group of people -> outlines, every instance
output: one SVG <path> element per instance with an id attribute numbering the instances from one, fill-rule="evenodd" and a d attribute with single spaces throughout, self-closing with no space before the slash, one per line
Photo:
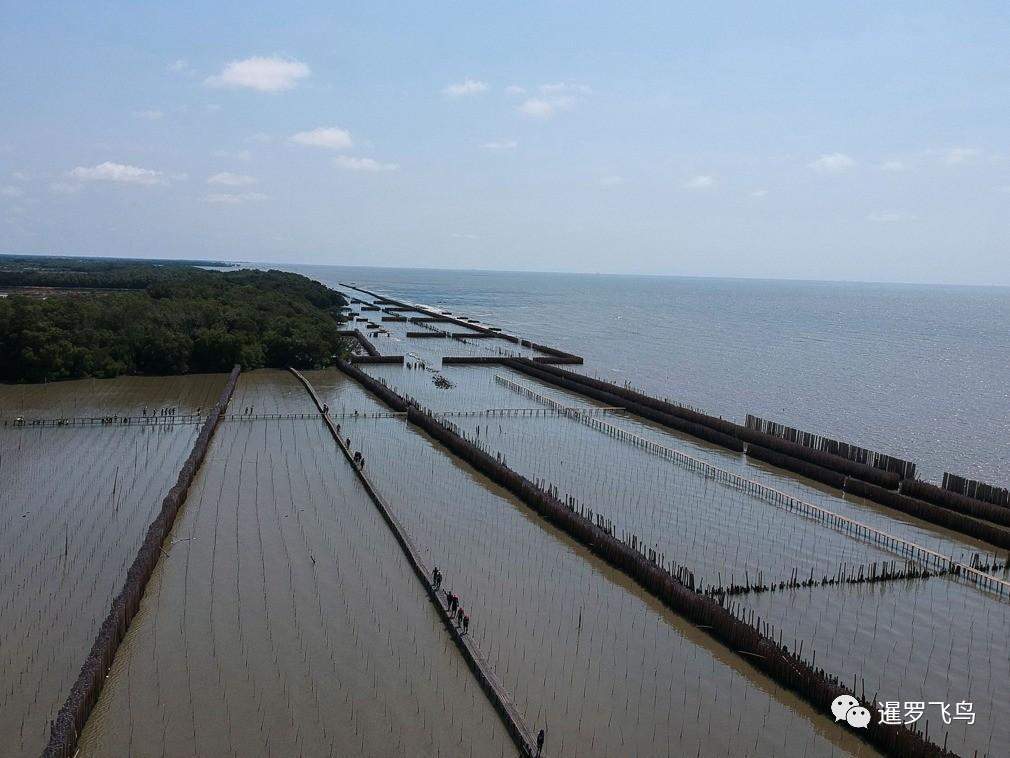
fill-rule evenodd
<path id="1" fill-rule="evenodd" d="M 455 621 L 464 634 L 468 633 L 469 617 L 462 608 L 459 597 L 446 589 L 445 594 L 450 618 Z M 438 593 L 442 587 L 443 575 L 436 565 L 432 573 L 432 588 Z M 545 741 L 545 729 L 540 729 L 536 739 L 538 758 L 542 753 Z"/>
<path id="2" fill-rule="evenodd" d="M 254 406 L 250 405 L 251 406 L 244 407 L 243 410 L 243 415 L 252 415 Z"/>
<path id="3" fill-rule="evenodd" d="M 156 409 L 151 412 L 150 416 L 176 416 L 177 407 L 163 407 L 165 408 Z M 145 406 L 142 410 L 142 417 L 148 417 L 148 410 Z M 197 413 L 198 415 L 201 409 L 197 409 Z"/>
<path id="4" fill-rule="evenodd" d="M 464 611 L 461 605 L 459 597 L 450 591 L 446 590 L 447 605 L 450 618 L 455 621 L 464 634 L 468 633 L 469 623 L 469 617 Z M 433 569 L 432 586 L 436 593 L 441 589 L 443 576 L 437 566 Z"/>

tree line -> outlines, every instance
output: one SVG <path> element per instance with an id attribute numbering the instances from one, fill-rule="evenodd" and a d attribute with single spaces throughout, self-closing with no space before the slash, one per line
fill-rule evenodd
<path id="1" fill-rule="evenodd" d="M 211 271 L 187 265 L 78 261 L 69 265 L 66 259 L 31 259 L 30 265 L 21 263 L 24 259 L 0 259 L 0 288 L 21 286 L 71 288 L 27 296 L 13 292 L 0 299 L 0 381 L 35 382 L 88 377 L 112 377 L 123 374 L 162 375 L 225 371 L 238 362 L 246 369 L 277 367 L 317 368 L 330 364 L 334 355 L 347 353 L 350 345 L 337 335 L 346 301 L 340 294 L 306 277 L 281 271 Z"/>

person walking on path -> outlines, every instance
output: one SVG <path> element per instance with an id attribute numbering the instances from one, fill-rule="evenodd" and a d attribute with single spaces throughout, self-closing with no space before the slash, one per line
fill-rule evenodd
<path id="1" fill-rule="evenodd" d="M 538 734 L 537 739 L 537 758 L 541 757 L 543 747 L 545 742 L 545 733 L 544 729 L 541 729 Z"/>

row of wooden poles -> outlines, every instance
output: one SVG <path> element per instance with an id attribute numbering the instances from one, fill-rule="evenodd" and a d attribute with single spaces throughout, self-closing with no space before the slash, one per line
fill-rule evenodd
<path id="1" fill-rule="evenodd" d="M 620 405 L 629 412 L 675 430 L 795 473 L 931 523 L 991 544 L 999 548 L 1010 550 L 1010 509 L 944 491 L 934 485 L 910 479 L 900 480 L 896 473 L 883 471 L 718 418 L 686 409 L 625 388 L 558 368 L 523 359 L 503 359 L 502 364 L 528 376 L 610 405 Z"/>
<path id="2" fill-rule="evenodd" d="M 234 391 L 241 368 L 235 365 L 216 403 L 208 415 L 188 457 L 181 468 L 176 483 L 165 496 L 158 514 L 149 526 L 144 540 L 128 571 L 122 590 L 115 598 L 76 680 L 51 726 L 50 737 L 42 758 L 69 758 L 74 755 L 77 742 L 87 720 L 98 699 L 117 650 L 139 608 L 145 587 L 163 551 L 163 544 L 171 531 L 177 514 L 204 458 L 219 421 Z"/>
<path id="3" fill-rule="evenodd" d="M 627 575 L 671 609 L 700 628 L 781 685 L 794 691 L 823 713 L 830 713 L 831 702 L 841 694 L 856 696 L 836 678 L 802 660 L 799 654 L 764 634 L 760 628 L 734 616 L 722 601 L 722 596 L 713 597 L 691 590 L 656 560 L 633 548 L 605 529 L 571 509 L 556 497 L 506 466 L 459 435 L 421 408 L 411 405 L 385 385 L 345 361 L 338 361 L 338 367 L 394 410 L 407 413 L 408 419 L 473 467 L 520 498 L 546 521 L 566 533 L 609 564 Z M 860 735 L 886 754 L 905 758 L 933 758 L 955 755 L 930 742 L 913 727 L 881 724 L 875 704 L 863 702 L 873 715 L 871 723 Z"/>
<path id="4" fill-rule="evenodd" d="M 919 517 L 929 520 L 936 514 L 909 501 L 915 500 L 1010 527 L 1010 490 L 945 472 L 941 486 L 915 479 L 916 465 L 912 462 L 751 416 L 741 425 L 711 415 L 686 405 L 657 400 L 630 386 L 622 387 L 569 372 L 555 371 L 556 375 L 564 376 L 609 392 L 619 390 L 648 406 L 700 426 L 700 430 L 681 429 L 715 443 L 738 449 L 739 442 L 732 442 L 733 438 L 752 444 L 757 444 L 814 466 L 812 470 L 800 471 L 791 460 L 767 461 L 835 486 L 844 487 L 846 476 L 890 490 L 897 490 L 908 499 L 892 498 L 885 504 L 905 511 L 916 510 Z M 554 360 L 533 360 L 534 364 L 557 363 L 583 363 L 580 357 L 509 335 L 499 334 L 503 337 L 553 356 Z M 362 288 L 351 286 L 356 290 L 419 312 L 425 309 L 380 296 Z M 882 494 L 869 488 L 858 494 L 876 500 Z M 472 325 L 453 317 L 436 317 L 440 320 Z M 494 336 L 499 330 L 482 328 Z M 836 483 L 838 473 L 843 475 L 841 483 Z M 943 522 L 948 528 L 958 528 Z"/>
<path id="5" fill-rule="evenodd" d="M 932 575 L 951 574 L 996 594 L 1001 598 L 1010 599 L 1010 582 L 991 575 L 990 571 L 1002 569 L 1005 573 L 1010 565 L 1010 559 L 1000 562 L 995 557 L 975 555 L 969 565 L 916 544 L 744 477 L 595 418 L 579 409 L 570 408 L 521 384 L 496 374 L 496 382 L 552 409 L 566 411 L 565 415 L 622 441 L 642 448 L 653 454 L 672 461 L 687 469 L 777 507 L 796 513 L 850 535 L 892 551 L 905 558 L 917 561 Z"/>
<path id="6" fill-rule="evenodd" d="M 441 600 L 438 591 L 431 582 L 432 572 L 425 563 L 406 530 L 372 483 L 362 467 L 357 464 L 351 451 L 310 381 L 300 372 L 293 368 L 288 370 L 300 381 L 319 410 L 323 420 L 345 459 L 351 466 L 358 480 L 390 530 L 426 594 L 432 602 L 448 633 L 502 721 L 520 755 L 526 758 L 547 758 L 547 754 L 537 749 L 533 731 L 525 721 L 502 683 L 495 677 L 490 665 L 477 648 L 471 636 L 464 634 L 453 622 L 450 609 Z M 401 417 L 406 413 L 395 412 L 389 415 Z"/>

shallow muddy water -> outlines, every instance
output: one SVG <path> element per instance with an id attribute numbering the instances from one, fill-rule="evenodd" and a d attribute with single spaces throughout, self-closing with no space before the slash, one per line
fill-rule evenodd
<path id="1" fill-rule="evenodd" d="M 746 665 L 738 658 L 668 611 L 563 534 L 547 526 L 521 503 L 466 467 L 400 419 L 343 418 L 341 430 L 366 457 L 366 471 L 428 561 L 442 570 L 445 587 L 458 594 L 471 620 L 470 632 L 532 726 L 547 728 L 549 754 L 561 756 L 611 755 L 786 756 L 871 755 L 875 752 Z M 338 402 L 370 412 L 380 408 L 370 396 L 337 372 L 306 372 L 322 398 L 335 407 Z"/>
<path id="2" fill-rule="evenodd" d="M 515 752 L 502 724 L 445 631 L 388 530 L 320 420 L 240 421 L 223 421 L 172 533 L 167 557 L 160 562 L 81 740 L 81 756 L 336 756 L 353 755 L 508 756 Z M 299 413 L 313 410 L 308 394 L 288 373 L 258 372 L 241 377 L 231 411 L 251 405 L 259 412 Z"/>
<path id="3" fill-rule="evenodd" d="M 22 416 L 29 421 L 34 417 L 43 418 L 83 417 L 111 415 L 141 417 L 146 413 L 157 418 L 162 409 L 174 408 L 177 415 L 196 413 L 199 409 L 205 412 L 215 403 L 227 377 L 225 374 L 196 374 L 184 376 L 160 377 L 141 377 L 125 376 L 112 379 L 84 379 L 42 384 L 24 385 L 0 384 L 0 419 Z"/>
<path id="4" fill-rule="evenodd" d="M 818 664 L 875 701 L 946 703 L 952 715 L 958 702 L 972 703 L 976 721 L 954 720 L 945 725 L 940 707 L 929 705 L 923 719 L 928 721 L 931 738 L 963 756 L 1010 756 L 1010 707 L 1005 690 L 1010 679 L 1010 607 L 990 600 L 973 589 L 944 579 L 889 582 L 876 585 L 803 589 L 742 598 L 739 602 L 781 630 L 784 640 L 803 639 L 816 653 Z"/>
<path id="5" fill-rule="evenodd" d="M 36 756 L 42 751 L 49 733 L 49 723 L 64 700 L 122 583 L 148 526 L 189 453 L 200 427 L 195 423 L 163 426 L 0 427 L 0 743 L 3 756 Z M 174 406 L 183 414 L 214 402 L 224 383 L 220 375 L 137 382 L 131 379 L 101 380 L 26 387 L 0 386 L 0 409 L 48 417 L 68 415 L 132 415 L 137 409 Z"/>

